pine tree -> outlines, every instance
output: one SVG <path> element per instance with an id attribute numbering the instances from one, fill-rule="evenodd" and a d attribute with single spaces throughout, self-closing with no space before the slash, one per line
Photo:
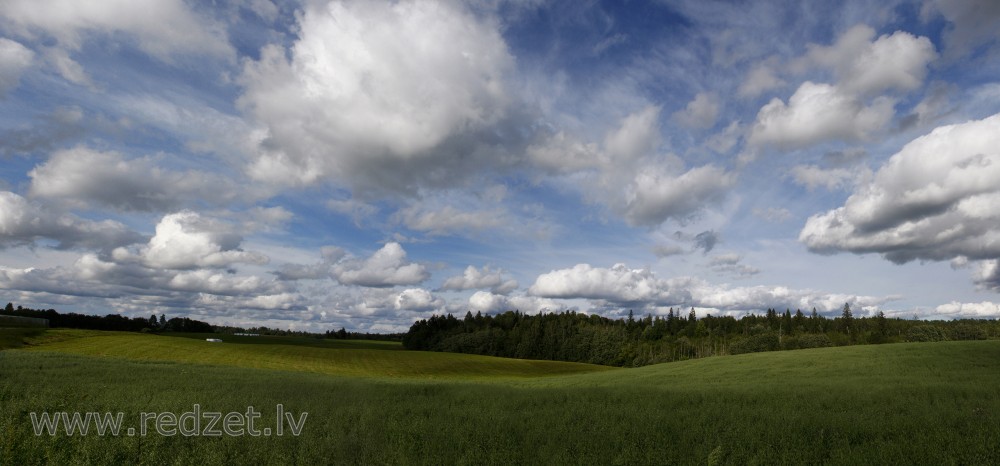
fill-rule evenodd
<path id="1" fill-rule="evenodd" d="M 4 310 L 4 312 L 10 314 L 14 312 L 14 307 L 12 303 L 8 302 Z"/>
<path id="2" fill-rule="evenodd" d="M 842 329 L 846 334 L 850 336 L 852 331 L 853 323 L 853 315 L 849 303 L 845 303 L 842 314 L 841 319 L 841 323 Z"/>
<path id="3" fill-rule="evenodd" d="M 793 318 L 793 322 L 794 330 L 799 331 L 805 329 L 805 319 L 804 315 L 800 309 L 797 310 Z"/>

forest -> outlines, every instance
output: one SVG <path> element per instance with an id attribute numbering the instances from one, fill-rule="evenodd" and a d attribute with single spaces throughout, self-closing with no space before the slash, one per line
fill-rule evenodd
<path id="1" fill-rule="evenodd" d="M 202 333 L 210 333 L 214 331 L 213 326 L 204 322 L 187 318 L 174 318 L 168 319 L 161 313 L 158 318 L 153 314 L 148 318 L 131 318 L 115 314 L 109 314 L 105 316 L 88 315 L 75 313 L 60 313 L 53 309 L 39 310 L 19 306 L 15 308 L 13 303 L 8 303 L 0 313 L 2 315 L 47 319 L 50 328 L 71 328 L 95 330 L 147 332 L 154 331 L 168 331 Z"/>
<path id="2" fill-rule="evenodd" d="M 800 310 L 780 312 L 770 308 L 763 314 L 748 314 L 738 319 L 732 316 L 705 316 L 698 319 L 693 308 L 686 316 L 671 308 L 666 317 L 648 315 L 638 318 L 630 311 L 626 319 L 614 319 L 571 311 L 530 315 L 515 311 L 489 315 L 467 313 L 462 320 L 449 314 L 416 321 L 402 339 L 406 349 L 466 353 L 517 358 L 568 361 L 627 367 L 720 355 L 860 344 L 878 344 L 895 342 L 992 339 L 1000 337 L 1000 322 L 993 320 L 970 320 L 931 321 L 888 318 L 882 312 L 870 317 L 855 317 L 849 305 L 845 304 L 842 313 L 834 318 L 824 317 L 814 309 L 807 315 Z"/>

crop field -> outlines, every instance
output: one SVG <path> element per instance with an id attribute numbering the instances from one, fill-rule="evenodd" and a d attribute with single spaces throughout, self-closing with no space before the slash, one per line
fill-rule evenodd
<path id="1" fill-rule="evenodd" d="M 126 333 L 20 329 L 25 346 L 0 351 L 0 464 L 193 464 L 244 463 L 285 464 L 857 464 L 862 463 L 981 464 L 1000 463 L 1000 340 L 856 346 L 727 356 L 625 369 L 553 362 L 525 361 L 440 353 L 410 352 L 388 343 L 254 338 L 209 344 L 200 335 L 168 336 Z M 275 425 L 277 404 L 287 413 L 308 413 L 299 436 L 207 436 L 35 434 L 29 416 L 34 412 L 124 412 L 125 426 L 137 426 L 140 412 L 190 412 L 197 403 L 202 411 L 245 412 L 250 405 L 260 412 L 263 425 Z"/>
<path id="2" fill-rule="evenodd" d="M 360 377 L 384 377 L 457 378 L 463 379 L 525 377 L 610 370 L 605 366 L 547 361 L 520 360 L 451 353 L 436 353 L 405 351 L 398 343 L 374 341 L 347 341 L 284 337 L 254 337 L 224 336 L 224 343 L 205 342 L 206 337 L 220 337 L 212 334 L 203 335 L 163 336 L 134 333 L 69 330 L 51 330 L 37 340 L 45 344 L 31 346 L 31 350 L 52 351 L 71 354 L 108 357 L 133 360 L 207 364 L 262 369 L 274 369 Z"/>

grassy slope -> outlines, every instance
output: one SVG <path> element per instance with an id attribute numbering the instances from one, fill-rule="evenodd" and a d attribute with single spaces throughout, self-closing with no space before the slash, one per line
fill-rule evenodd
<path id="1" fill-rule="evenodd" d="M 485 378 L 530 377 L 612 370 L 602 366 L 561 362 L 521 360 L 451 353 L 436 353 L 404 351 L 398 343 L 384 342 L 320 340 L 306 338 L 254 337 L 225 336 L 223 343 L 206 342 L 203 335 L 165 336 L 133 333 L 68 330 L 47 331 L 48 341 L 41 339 L 27 340 L 36 344 L 29 349 L 84 355 L 112 357 L 136 360 L 163 361 L 297 371 L 360 377 L 418 377 L 426 379 L 445 378 Z"/>
<path id="2" fill-rule="evenodd" d="M 29 350 L 0 351 L 0 465 L 52 462 L 213 463 L 226 459 L 262 463 L 395 463 L 399 464 L 508 463 L 662 464 L 718 462 L 736 464 L 874 463 L 979 464 L 1000 463 L 1000 342 L 988 341 L 849 347 L 723 357 L 631 369 L 549 377 L 467 381 L 396 378 L 360 378 L 147 360 L 140 361 Z M 34 437 L 26 413 L 47 410 L 125 411 L 133 420 L 139 411 L 187 411 L 195 403 L 216 411 L 244 411 L 249 404 L 266 414 L 279 402 L 292 412 L 310 412 L 302 437 L 237 438 L 175 437 Z M 267 345 L 230 345 L 244 351 Z M 70 345 L 68 340 L 45 345 Z M 400 356 L 407 352 L 384 351 Z"/>

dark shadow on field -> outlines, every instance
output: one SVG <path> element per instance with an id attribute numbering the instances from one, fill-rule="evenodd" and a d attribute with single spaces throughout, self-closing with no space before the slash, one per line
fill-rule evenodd
<path id="1" fill-rule="evenodd" d="M 0 328 L 0 350 L 18 348 L 24 345 L 24 340 L 25 338 L 39 335 L 46 330 L 43 328 L 12 327 L 14 328 Z"/>
<path id="2" fill-rule="evenodd" d="M 288 336 L 271 336 L 267 335 L 255 336 L 241 336 L 225 334 L 205 333 L 193 333 L 165 332 L 158 334 L 164 336 L 179 337 L 203 340 L 211 338 L 223 340 L 221 344 L 257 344 L 303 346 L 334 349 L 381 350 L 404 350 L 400 342 L 371 340 L 344 340 Z"/>

